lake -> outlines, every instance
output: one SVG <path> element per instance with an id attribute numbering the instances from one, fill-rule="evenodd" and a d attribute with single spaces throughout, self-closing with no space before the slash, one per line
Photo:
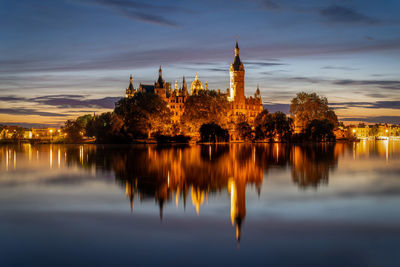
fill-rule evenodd
<path id="1" fill-rule="evenodd" d="M 41 265 L 61 266 L 65 265 L 198 266 L 399 266 L 400 244 L 400 141 L 385 140 L 350 143 L 294 145 L 278 144 L 246 144 L 167 146 L 145 145 L 120 146 L 102 145 L 0 145 L 0 266 Z"/>

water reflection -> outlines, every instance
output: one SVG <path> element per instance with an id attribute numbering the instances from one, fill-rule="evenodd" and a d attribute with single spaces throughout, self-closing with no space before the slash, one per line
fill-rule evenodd
<path id="1" fill-rule="evenodd" d="M 230 217 L 232 225 L 235 229 L 237 241 L 241 239 L 241 229 L 246 216 L 246 189 L 250 186 L 255 188 L 257 193 L 261 194 L 261 186 L 271 168 L 281 168 L 290 169 L 291 177 L 293 184 L 302 190 L 314 190 L 329 183 L 329 175 L 337 168 L 339 158 L 343 158 L 384 157 L 387 163 L 392 158 L 399 158 L 399 143 L 387 143 L 377 142 L 366 142 L 343 144 L 323 144 L 301 145 L 270 144 L 248 145 L 243 144 L 163 147 L 155 146 L 106 146 L 84 145 L 60 145 L 38 146 L 25 145 L 17 146 L 0 146 L 0 159 L 1 171 L 11 172 L 23 168 L 33 167 L 43 169 L 54 169 L 77 168 L 90 172 L 94 176 L 99 172 L 109 172 L 113 174 L 117 183 L 125 193 L 130 203 L 130 207 L 133 213 L 135 200 L 154 199 L 159 207 L 159 216 L 162 221 L 164 205 L 168 202 L 173 202 L 177 208 L 182 200 L 184 210 L 190 202 L 198 216 L 204 204 L 208 202 L 210 195 L 228 193 L 230 198 Z"/>

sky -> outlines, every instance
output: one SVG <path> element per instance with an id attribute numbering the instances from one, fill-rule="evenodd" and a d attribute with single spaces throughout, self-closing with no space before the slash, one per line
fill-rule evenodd
<path id="1" fill-rule="evenodd" d="M 135 88 L 141 83 L 154 83 L 161 64 L 164 79 L 172 84 L 177 80 L 180 85 L 183 75 L 190 84 L 197 71 L 203 84 L 207 80 L 209 89 L 220 89 L 224 91 L 229 87 L 229 65 L 233 59 L 235 39 L 239 42 L 241 59 L 245 68 L 245 90 L 247 95 L 253 95 L 259 84 L 263 103 L 272 112 L 279 110 L 288 112 L 290 100 L 300 91 L 314 92 L 327 98 L 341 120 L 347 123 L 362 121 L 369 123 L 381 122 L 400 123 L 400 4 L 399 0 L 312 0 L 308 1 L 294 0 L 208 0 L 196 1 L 186 0 L 154 1 L 104 0 L 0 0 L 0 124 L 17 124 L 25 126 L 61 126 L 66 120 L 88 113 L 111 111 L 116 101 L 124 95 L 129 82 L 129 74 L 133 75 Z"/>

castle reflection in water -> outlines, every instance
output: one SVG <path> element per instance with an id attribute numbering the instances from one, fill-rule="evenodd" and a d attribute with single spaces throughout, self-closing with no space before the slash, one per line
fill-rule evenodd
<path id="1" fill-rule="evenodd" d="M 173 146 L 163 147 L 152 145 L 122 146 L 78 145 L 59 145 L 37 146 L 26 145 L 18 146 L 0 146 L 0 170 L 10 172 L 19 168 L 31 165 L 44 169 L 82 168 L 95 176 L 97 172 L 109 172 L 113 173 L 117 182 L 126 193 L 133 211 L 135 198 L 141 200 L 153 197 L 159 206 L 160 218 L 162 219 L 164 205 L 168 202 L 178 203 L 182 200 L 185 208 L 189 200 L 198 215 L 200 208 L 208 199 L 209 195 L 226 191 L 230 196 L 230 211 L 231 221 L 236 230 L 236 238 L 240 242 L 241 227 L 246 216 L 246 186 L 254 186 L 260 195 L 264 175 L 271 168 L 281 167 L 290 169 L 293 183 L 301 189 L 316 188 L 321 185 L 328 184 L 330 172 L 337 167 L 339 157 L 345 153 L 360 157 L 373 151 L 388 158 L 390 153 L 388 146 L 371 142 L 369 143 L 324 144 L 302 145 L 267 144 L 248 145 L 244 144 L 181 146 Z"/>

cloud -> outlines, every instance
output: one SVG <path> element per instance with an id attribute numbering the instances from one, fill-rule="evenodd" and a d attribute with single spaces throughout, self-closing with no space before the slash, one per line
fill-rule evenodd
<path id="1" fill-rule="evenodd" d="M 374 93 L 369 93 L 364 95 L 367 95 L 365 96 L 376 98 L 386 98 L 387 96 L 386 94 Z"/>
<path id="2" fill-rule="evenodd" d="M 346 7 L 337 5 L 333 5 L 326 8 L 320 9 L 320 15 L 324 17 L 327 22 L 331 23 L 354 24 L 362 24 L 373 25 L 381 23 L 379 20 L 368 16 L 361 13 L 351 8 Z"/>
<path id="3" fill-rule="evenodd" d="M 356 117 L 340 118 L 341 121 L 358 121 L 372 123 L 383 123 L 396 124 L 400 124 L 400 116 L 378 116 L 374 117 Z"/>
<path id="4" fill-rule="evenodd" d="M 46 105 L 55 106 L 62 108 L 103 108 L 110 109 L 114 108 L 114 104 L 122 97 L 106 97 L 98 99 L 83 99 L 83 96 L 76 97 L 76 96 L 69 97 L 68 95 L 64 96 L 52 95 L 44 96 L 29 99 L 28 101 L 30 101 Z"/>
<path id="5" fill-rule="evenodd" d="M 345 109 L 355 107 L 362 108 L 377 109 L 381 108 L 390 109 L 400 109 L 400 101 L 378 101 L 374 102 L 343 102 L 329 103 L 329 105 L 335 107 L 335 109 Z"/>
<path id="6" fill-rule="evenodd" d="M 0 97 L 0 101 L 7 102 L 28 102 L 35 103 L 62 108 L 96 108 L 113 109 L 115 103 L 122 97 L 108 97 L 93 99 L 88 99 L 83 95 L 47 95 L 31 98 L 20 97 L 14 96 L 8 96 Z"/>
<path id="7" fill-rule="evenodd" d="M 380 88 L 392 90 L 400 90 L 400 81 L 396 80 L 356 80 L 344 79 L 342 80 L 338 80 L 333 82 L 334 84 L 339 85 L 368 85 L 366 86 L 372 85 L 379 86 Z"/>
<path id="8" fill-rule="evenodd" d="M 263 7 L 269 10 L 275 10 L 280 8 L 281 6 L 277 3 L 275 1 L 269 0 L 264 0 L 260 3 L 262 3 Z"/>
<path id="9" fill-rule="evenodd" d="M 254 61 L 243 61 L 243 65 L 244 64 L 248 67 L 253 67 L 251 66 L 260 67 L 264 67 L 277 66 L 288 65 L 290 64 L 282 63 L 272 62 Z"/>
<path id="10" fill-rule="evenodd" d="M 122 0 L 87 0 L 81 2 L 100 6 L 111 9 L 115 12 L 122 16 L 135 21 L 150 23 L 159 25 L 164 26 L 170 26 L 174 27 L 179 25 L 178 24 L 164 17 L 163 14 L 184 11 L 189 11 L 177 6 L 157 5 L 146 3 L 132 1 Z"/>
<path id="11" fill-rule="evenodd" d="M 65 114 L 57 113 L 38 111 L 33 109 L 21 108 L 0 108 L 0 114 L 17 115 L 35 115 L 51 117 L 68 116 Z"/>
<path id="12" fill-rule="evenodd" d="M 323 69 L 339 70 L 351 71 L 356 70 L 359 70 L 356 68 L 341 66 L 325 66 L 320 69 Z"/>
<path id="13" fill-rule="evenodd" d="M 0 101 L 9 102 L 16 102 L 20 101 L 25 100 L 25 98 L 14 96 L 0 96 Z"/>
<path id="14" fill-rule="evenodd" d="M 321 80 L 316 78 L 302 77 L 293 77 L 288 79 L 293 80 L 308 82 L 311 83 L 319 83 L 323 81 Z"/>
<path id="15" fill-rule="evenodd" d="M 215 62 L 221 62 L 228 63 L 232 57 L 230 48 L 212 47 L 181 47 L 177 46 L 158 49 L 148 49 L 140 50 L 130 49 L 123 51 L 118 51 L 108 50 L 93 56 L 84 56 L 78 59 L 66 57 L 62 59 L 58 58 L 40 58 L 40 55 L 33 57 L 26 57 L 23 59 L 3 59 L 7 62 L 13 62 L 13 64 L 4 64 L 0 63 L 0 74 L 32 72 L 52 72 L 100 70 L 110 70 L 131 69 L 135 66 L 145 67 L 169 64 L 185 64 L 192 61 L 206 61 L 211 60 Z M 278 62 L 251 60 L 252 59 L 260 58 L 260 54 L 273 54 L 277 57 L 284 57 L 312 55 L 326 55 L 363 53 L 373 51 L 383 51 L 400 50 L 400 39 L 394 39 L 385 41 L 367 42 L 346 44 L 336 43 L 319 44 L 317 43 L 297 44 L 293 43 L 281 44 L 270 44 L 266 45 L 260 44 L 246 49 L 248 55 L 249 61 L 245 61 L 246 67 L 257 66 L 262 66 L 269 67 L 289 64 Z"/>

